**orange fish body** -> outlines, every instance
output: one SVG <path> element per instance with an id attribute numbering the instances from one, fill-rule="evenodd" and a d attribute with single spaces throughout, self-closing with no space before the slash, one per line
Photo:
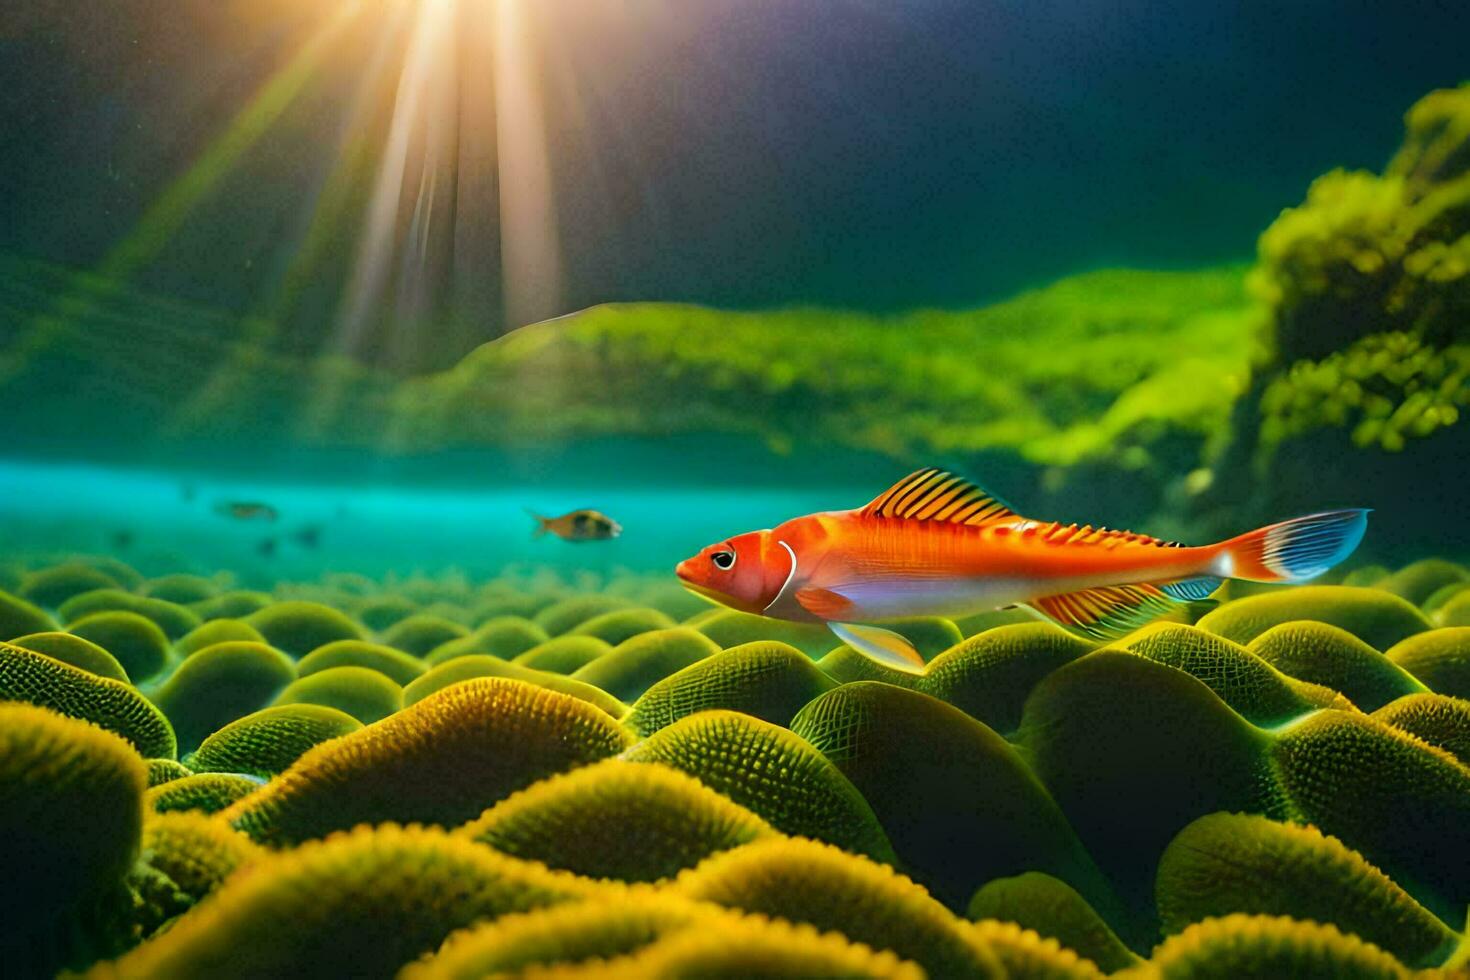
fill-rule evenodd
<path id="1" fill-rule="evenodd" d="M 1184 603 L 1206 598 L 1226 577 L 1270 582 L 1301 581 L 1319 574 L 1354 550 L 1366 526 L 1366 510 L 1345 510 L 1299 518 L 1209 546 L 1187 547 L 1143 535 L 1025 519 L 973 484 L 937 470 L 925 469 L 909 476 L 860 510 L 826 512 L 793 519 L 769 530 L 750 532 L 713 545 L 677 566 L 678 577 L 692 590 L 732 608 L 780 619 L 827 623 L 844 642 L 892 666 L 922 670 L 922 661 L 907 641 L 891 631 L 859 624 L 902 616 L 963 616 L 1020 604 L 1076 632 L 1099 640 L 1124 634 Z"/>
<path id="2" fill-rule="evenodd" d="M 600 512 L 589 509 L 579 509 L 557 517 L 545 517 L 532 511 L 526 511 L 538 524 L 533 533 L 538 536 L 550 533 L 566 541 L 579 542 L 614 539 L 621 534 L 622 529 L 619 524 Z"/>

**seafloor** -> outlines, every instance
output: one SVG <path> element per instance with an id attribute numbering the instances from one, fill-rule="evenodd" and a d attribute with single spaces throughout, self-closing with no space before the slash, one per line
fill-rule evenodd
<path id="1" fill-rule="evenodd" d="M 1400 977 L 1421 969 L 1449 976 L 1467 955 L 1461 928 L 1470 894 L 1470 700 L 1470 570 L 1445 560 L 1355 570 L 1340 584 L 1230 594 L 1195 621 L 1157 624 L 1102 649 L 1015 614 L 897 623 L 930 661 L 924 675 L 894 674 L 835 644 L 828 633 L 708 607 L 659 575 L 571 581 L 541 570 L 476 583 L 457 575 L 385 582 L 339 574 L 262 593 L 187 574 L 148 579 L 114 559 L 79 559 L 6 573 L 0 605 L 0 909 L 0 967 L 8 978 L 80 970 L 98 977 L 864 976 L 931 977 Z"/>

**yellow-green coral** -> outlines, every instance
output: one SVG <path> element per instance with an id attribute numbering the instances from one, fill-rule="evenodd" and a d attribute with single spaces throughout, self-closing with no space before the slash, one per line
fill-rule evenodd
<path id="1" fill-rule="evenodd" d="M 744 644 L 710 656 L 655 683 L 634 703 L 625 720 L 643 738 L 697 711 L 713 709 L 738 710 L 777 724 L 787 724 L 803 705 L 835 685 L 805 654 L 781 642 L 763 641 Z"/>
<path id="2" fill-rule="evenodd" d="M 297 665 L 298 677 L 306 677 L 331 667 L 354 666 L 372 669 L 388 677 L 399 685 L 406 685 L 426 672 L 426 665 L 419 659 L 390 646 L 355 640 L 332 641 L 301 658 Z"/>
<path id="3" fill-rule="evenodd" d="M 532 669 L 570 675 L 610 652 L 614 648 L 605 641 L 589 636 L 564 635 L 546 641 L 515 657 L 513 662 Z M 621 699 L 617 692 L 610 692 Z"/>
<path id="4" fill-rule="evenodd" d="M 1281 672 L 1297 679 L 1325 686 L 1341 693 L 1360 709 L 1370 712 L 1401 696 L 1424 691 L 1425 687 L 1412 675 L 1346 630 L 1320 622 L 1300 621 L 1273 627 L 1251 641 L 1249 650 Z"/>
<path id="5" fill-rule="evenodd" d="M 239 619 L 250 615 L 272 604 L 273 600 L 269 594 L 247 590 L 233 590 L 210 599 L 191 604 L 190 609 L 205 621 L 222 618 Z"/>
<path id="6" fill-rule="evenodd" d="M 1418 606 L 1425 606 L 1430 597 L 1446 586 L 1464 586 L 1470 582 L 1470 571 L 1456 563 L 1437 558 L 1428 558 L 1414 562 L 1375 582 L 1374 586 L 1397 595 Z"/>
<path id="7" fill-rule="evenodd" d="M 535 623 L 518 616 L 498 616 L 483 622 L 469 635 L 450 640 L 438 646 L 423 658 L 429 666 L 436 666 L 462 656 L 487 654 L 505 659 L 513 658 L 549 640 L 548 632 Z"/>
<path id="8" fill-rule="evenodd" d="M 810 840 L 773 838 L 713 856 L 679 878 L 677 891 L 692 898 L 814 926 L 823 932 L 835 932 L 879 950 L 889 950 L 922 966 L 933 977 L 1000 977 L 1006 975 L 984 945 L 976 941 L 958 918 L 918 885 L 888 867 Z"/>
<path id="9" fill-rule="evenodd" d="M 176 641 L 175 648 L 178 653 L 186 657 L 217 643 L 239 641 L 264 643 L 265 639 L 258 630 L 242 620 L 226 618 L 216 618 L 202 624 Z"/>
<path id="10" fill-rule="evenodd" d="M 33 572 L 26 576 L 17 592 L 21 597 L 40 606 L 56 609 L 73 596 L 93 590 L 118 588 L 119 584 L 114 578 L 89 565 L 78 562 L 70 562 Z"/>
<path id="11" fill-rule="evenodd" d="M 690 628 L 678 627 L 648 632 L 632 637 L 572 674 L 575 679 L 597 686 L 623 701 L 631 703 L 643 695 L 649 687 L 672 674 L 719 652 L 720 647 L 703 635 Z"/>
<path id="12" fill-rule="evenodd" d="M 967 906 L 967 917 L 976 921 L 988 919 L 1014 923 L 1043 937 L 1048 937 L 1110 973 L 1138 963 L 1139 959 L 1117 936 L 1112 929 L 1071 886 L 1051 876 L 1038 872 L 1026 872 L 1021 875 L 993 880 L 977 891 Z"/>
<path id="13" fill-rule="evenodd" d="M 188 759 L 189 765 L 198 772 L 229 772 L 250 774 L 267 779 L 286 769 L 307 750 L 320 743 L 358 730 L 363 726 L 355 717 L 335 708 L 311 704 L 297 704 L 265 708 L 237 719 L 210 735 Z"/>
<path id="14" fill-rule="evenodd" d="M 1404 638 L 1431 628 L 1430 624 L 1416 608 L 1401 598 L 1376 589 L 1341 586 L 1303 586 L 1239 599 L 1228 603 L 1200 618 L 1197 626 L 1240 644 L 1247 644 L 1272 627 L 1297 620 L 1314 620 L 1338 627 L 1352 633 L 1375 649 L 1386 650 Z"/>
<path id="15" fill-rule="evenodd" d="M 189 608 L 162 599 L 143 597 L 115 588 L 107 588 L 79 594 L 64 602 L 58 611 L 62 621 L 71 624 L 98 612 L 126 612 L 135 613 L 151 621 L 160 628 L 169 640 L 179 639 L 202 624 L 199 615 Z"/>
<path id="16" fill-rule="evenodd" d="M 277 705 L 314 704 L 337 708 L 367 725 L 388 716 L 403 708 L 403 689 L 390 678 L 376 670 L 365 667 L 339 666 L 325 669 L 293 681 L 278 694 L 273 703 Z"/>
<path id="17" fill-rule="evenodd" d="M 1385 651 L 1388 659 L 1409 672 L 1434 692 L 1455 697 L 1470 698 L 1470 627 L 1442 627 L 1406 639 Z"/>
<path id="18" fill-rule="evenodd" d="M 572 696 L 596 706 L 614 717 L 622 717 L 626 711 L 626 705 L 598 687 L 555 673 L 536 670 L 489 655 L 469 655 L 455 658 L 432 669 L 422 677 L 406 686 L 404 690 L 404 703 L 411 705 L 453 684 L 479 677 L 504 677 L 519 680 Z"/>
<path id="19" fill-rule="evenodd" d="M 79 636 L 68 633 L 51 631 L 18 637 L 11 641 L 14 645 L 40 653 L 89 672 L 126 683 L 131 683 L 127 673 L 115 657 L 96 644 Z"/>
<path id="20" fill-rule="evenodd" d="M 264 856 L 266 852 L 244 835 L 199 811 L 151 812 L 145 819 L 142 836 L 142 857 L 149 865 L 165 874 L 181 889 L 196 901 L 206 895 L 238 868 Z"/>
<path id="21" fill-rule="evenodd" d="M 371 597 L 357 606 L 354 611 L 357 619 L 370 629 L 380 632 L 388 629 L 398 622 L 418 612 L 418 605 L 406 597 L 394 594 Z"/>
<path id="22" fill-rule="evenodd" d="M 1020 724 L 1023 703 L 1034 686 L 1050 672 L 1090 651 L 1092 645 L 1068 632 L 1046 623 L 1026 623 L 998 627 L 970 637 L 932 659 L 917 687 L 924 692 L 952 704 L 996 730 L 1010 733 Z"/>
<path id="23" fill-rule="evenodd" d="M 295 679 L 294 663 L 278 650 L 264 644 L 245 641 L 233 641 L 211 645 L 184 660 L 157 693 L 154 700 L 170 719 L 182 748 L 189 749 L 226 724 L 266 705 Z"/>
<path id="24" fill-rule="evenodd" d="M 173 758 L 176 754 L 176 739 L 168 720 L 161 711 L 129 685 L 84 671 L 41 654 L 0 642 L 0 699 L 27 702 L 76 718 L 80 718 L 117 733 L 133 744 L 141 755 L 148 758 Z"/>
<path id="25" fill-rule="evenodd" d="M 152 788 L 193 774 L 193 770 L 188 766 L 174 759 L 149 759 L 147 760 L 148 787 Z"/>
<path id="26" fill-rule="evenodd" d="M 631 607 L 633 603 L 627 598 L 600 594 L 588 594 L 570 597 L 551 604 L 535 614 L 533 622 L 552 637 L 569 632 L 588 620 L 606 613 Z"/>
<path id="27" fill-rule="evenodd" d="M 55 630 L 57 625 L 50 615 L 34 605 L 7 592 L 0 591 L 0 638 L 7 640 L 18 636 Z"/>
<path id="28" fill-rule="evenodd" d="M 1410 972 L 1387 953 L 1355 936 L 1345 935 L 1334 926 L 1274 916 L 1235 914 L 1198 923 L 1169 938 L 1155 950 L 1150 962 L 1125 976 L 1166 980 L 1274 980 L 1278 978 L 1339 977 L 1354 980 L 1406 980 Z"/>
<path id="29" fill-rule="evenodd" d="M 115 658 L 134 681 L 144 681 L 160 672 L 168 661 L 169 640 L 156 623 L 136 613 L 124 611 L 96 612 L 72 623 L 68 628 L 70 632 L 100 646 Z"/>
<path id="30" fill-rule="evenodd" d="M 351 639 L 365 639 L 362 629 L 348 617 L 337 610 L 319 603 L 298 600 L 275 603 L 247 616 L 245 621 L 262 633 L 268 643 L 294 657 L 301 657 L 319 647 L 336 640 Z"/>
<path id="31" fill-rule="evenodd" d="M 314 747 L 266 786 L 228 811 L 225 816 L 260 842 L 293 844 L 367 821 L 419 821 L 453 826 L 466 822 L 506 796 L 538 780 L 619 753 L 630 741 L 625 731 L 604 712 L 581 700 L 519 681 L 500 678 L 482 678 L 456 684 L 376 724 Z"/>
<path id="32" fill-rule="evenodd" d="M 1074 951 L 1063 947 L 1056 939 L 1042 936 L 1015 923 L 995 920 L 982 920 L 967 927 L 976 941 L 985 946 L 1000 963 L 1008 976 L 1025 980 L 1101 980 L 1103 975 L 1097 966 Z"/>
<path id="33" fill-rule="evenodd" d="M 443 644 L 469 636 L 469 630 L 464 626 L 439 616 L 422 613 L 418 613 L 400 620 L 383 632 L 383 642 L 389 646 L 420 658 Z"/>
<path id="34" fill-rule="evenodd" d="M 463 829 L 464 833 L 503 852 L 590 877 L 637 882 L 669 878 L 710 855 L 773 834 L 765 821 L 682 772 L 659 764 L 638 765 L 618 759 L 611 759 L 543 780 L 503 800 Z"/>
<path id="35" fill-rule="evenodd" d="M 815 625 L 776 620 L 728 609 L 720 609 L 709 615 L 689 624 L 724 649 L 759 641 L 780 642 L 796 648 L 812 658 L 820 657 L 841 644 L 826 627 Z"/>
<path id="36" fill-rule="evenodd" d="M 149 789 L 144 800 L 150 809 L 160 813 L 176 811 L 200 811 L 207 814 L 216 813 L 254 792 L 262 784 L 259 779 L 239 774 L 206 772 L 186 776 Z"/>
<path id="37" fill-rule="evenodd" d="M 614 646 L 631 638 L 647 632 L 672 628 L 676 623 L 665 614 L 656 610 L 638 607 L 607 612 L 583 621 L 565 635 L 597 637 Z"/>
<path id="38" fill-rule="evenodd" d="M 1428 744 L 1445 750 L 1454 756 L 1463 764 L 1470 766 L 1470 701 L 1438 694 L 1426 693 L 1406 696 L 1384 706 L 1373 713 L 1374 718 L 1417 737 Z"/>
<path id="39" fill-rule="evenodd" d="M 890 863 L 897 858 L 871 807 L 849 780 L 813 746 L 785 728 L 733 711 L 703 711 L 687 717 L 641 741 L 622 754 L 629 761 L 663 763 L 685 771 L 709 787 L 759 815 L 783 833 L 826 841 L 848 850 Z"/>
<path id="40" fill-rule="evenodd" d="M 1313 827 L 1272 821 L 1263 816 L 1219 813 L 1200 818 L 1182 830 L 1165 851 L 1159 865 L 1156 896 L 1164 933 L 1176 933 L 1204 919 L 1238 913 L 1278 915 L 1333 924 L 1374 944 L 1412 965 L 1431 966 L 1443 962 L 1461 939 L 1362 855 Z"/>
<path id="41" fill-rule="evenodd" d="M 144 596 L 156 598 L 182 605 L 208 600 L 218 595 L 220 590 L 216 583 L 201 576 L 188 574 L 176 573 L 149 580 L 141 585 L 138 590 Z"/>

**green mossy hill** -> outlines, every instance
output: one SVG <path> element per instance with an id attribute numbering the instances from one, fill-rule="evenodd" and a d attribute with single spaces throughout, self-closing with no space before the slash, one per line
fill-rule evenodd
<path id="1" fill-rule="evenodd" d="M 187 657 L 209 646 L 224 642 L 249 642 L 264 643 L 265 639 L 259 631 L 242 620 L 225 618 L 208 620 L 176 641 L 174 650 L 182 656 Z"/>
<path id="2" fill-rule="evenodd" d="M 338 666 L 324 669 L 293 681 L 276 696 L 274 703 L 278 705 L 311 704 L 335 708 L 367 724 L 386 718 L 402 708 L 404 703 L 403 689 L 389 677 L 374 669 L 356 666 Z"/>
<path id="3" fill-rule="evenodd" d="M 621 757 L 629 761 L 663 763 L 688 773 L 707 786 L 757 814 L 783 833 L 826 841 L 847 850 L 893 864 L 897 857 L 871 806 L 845 776 L 819 751 L 791 731 L 739 712 L 707 711 L 693 714 L 661 730 L 627 750 Z"/>
<path id="4" fill-rule="evenodd" d="M 247 590 L 233 590 L 210 599 L 191 604 L 190 608 L 203 620 L 207 621 L 221 618 L 242 619 L 265 608 L 273 603 L 273 598 L 265 593 Z"/>
<path id="5" fill-rule="evenodd" d="M 811 926 L 822 932 L 838 933 L 873 949 L 888 950 L 923 967 L 931 977 L 1001 977 L 1006 975 L 987 947 L 977 941 L 958 918 L 915 883 L 885 866 L 810 840 L 773 838 L 715 855 L 679 878 L 676 891 L 698 900 Z"/>
<path id="6" fill-rule="evenodd" d="M 142 838 L 142 855 L 148 865 L 164 874 L 196 902 L 209 893 L 237 869 L 265 856 L 266 852 L 247 837 L 203 813 L 194 811 L 149 813 L 144 822 Z"/>
<path id="7" fill-rule="evenodd" d="M 1390 592 L 1403 598 L 1417 606 L 1424 607 L 1434 594 L 1447 586 L 1464 586 L 1470 583 L 1470 570 L 1456 563 L 1437 558 L 1427 558 L 1410 564 L 1373 583 L 1374 587 Z"/>
<path id="8" fill-rule="evenodd" d="M 7 640 L 24 635 L 56 630 L 57 625 L 51 616 L 38 607 L 8 592 L 0 591 L 0 636 Z"/>
<path id="9" fill-rule="evenodd" d="M 464 833 L 503 852 L 585 876 L 635 882 L 650 882 L 670 878 L 713 854 L 774 833 L 762 819 L 680 771 L 658 764 L 638 765 L 618 759 L 611 759 L 544 780 L 503 800 L 463 829 Z"/>
<path id="10" fill-rule="evenodd" d="M 555 673 L 535 670 L 488 655 L 461 656 L 434 668 L 404 688 L 404 705 L 412 705 L 454 684 L 479 677 L 502 677 L 522 681 L 575 697 L 599 708 L 612 717 L 622 718 L 628 709 L 626 705 L 598 687 Z"/>
<path id="11" fill-rule="evenodd" d="M 80 594 L 69 599 L 59 607 L 58 613 L 63 621 L 73 625 L 92 614 L 104 612 L 128 612 L 140 615 L 156 624 L 171 641 L 179 639 L 202 624 L 201 617 L 191 609 L 162 599 L 143 597 L 114 588 L 108 588 Z"/>
<path id="12" fill-rule="evenodd" d="M 99 955 L 108 955 L 107 936 L 90 935 L 91 912 L 117 893 L 138 852 L 146 777 L 145 763 L 122 738 L 81 721 L 28 705 L 0 705 L 0 882 L 0 962 L 9 976 L 48 976 L 65 967 L 81 968 Z"/>
<path id="13" fill-rule="evenodd" d="M 1386 650 L 1404 638 L 1429 629 L 1431 625 L 1419 610 L 1401 598 L 1375 589 L 1340 586 L 1304 586 L 1239 599 L 1225 604 L 1200 619 L 1197 626 L 1240 644 L 1247 644 L 1272 627 L 1297 620 L 1313 620 L 1336 626 L 1353 634 L 1375 649 Z"/>
<path id="14" fill-rule="evenodd" d="M 610 652 L 614 647 L 603 640 L 587 636 L 564 635 L 540 644 L 515 657 L 513 662 L 524 667 L 566 675 L 570 675 Z M 614 692 L 609 691 L 622 700 L 629 700 Z"/>
<path id="15" fill-rule="evenodd" d="M 438 647 L 469 635 L 469 629 L 463 625 L 438 616 L 422 613 L 418 613 L 400 620 L 383 632 L 382 640 L 385 644 L 414 656 L 421 657 Z"/>
<path id="16" fill-rule="evenodd" d="M 1162 623 L 1146 627 L 1121 641 L 1127 650 L 1148 659 L 1183 671 L 1200 680 L 1237 713 L 1252 723 L 1268 727 L 1282 723 L 1313 710 L 1317 706 L 1314 700 L 1300 692 L 1297 683 L 1245 648 L 1204 630 L 1180 624 Z"/>
<path id="17" fill-rule="evenodd" d="M 1271 768 L 1282 797 L 1281 812 L 1296 822 L 1312 823 L 1364 855 L 1445 921 L 1460 921 L 1470 900 L 1470 771 L 1449 754 L 1368 716 L 1325 710 L 1293 724 L 1279 734 L 1271 753 Z"/>
<path id="18" fill-rule="evenodd" d="M 82 593 L 103 589 L 117 589 L 120 585 L 114 578 L 91 566 L 76 561 L 32 572 L 25 577 L 18 590 L 20 597 L 39 606 L 57 610 L 66 600 Z"/>
<path id="19" fill-rule="evenodd" d="M 1325 686 L 1341 693 L 1363 711 L 1371 712 L 1402 696 L 1425 691 L 1425 686 L 1411 674 L 1347 631 L 1324 623 L 1303 621 L 1274 626 L 1251 641 L 1248 650 L 1281 672 L 1300 680 Z"/>
<path id="20" fill-rule="evenodd" d="M 1387 650 L 1387 658 L 1412 674 L 1434 692 L 1455 697 L 1470 699 L 1470 627 L 1444 627 L 1411 637 Z"/>
<path id="21" fill-rule="evenodd" d="M 1103 973 L 1097 966 L 1074 951 L 1061 946 L 1057 940 L 1039 934 L 1014 923 L 995 920 L 983 920 L 968 926 L 972 936 L 990 950 L 1010 977 L 1027 978 L 1043 978 L 1047 980 L 1101 980 Z"/>
<path id="22" fill-rule="evenodd" d="M 304 656 L 316 648 L 337 640 L 352 639 L 366 639 L 361 628 L 344 614 L 333 608 L 314 602 L 295 600 L 275 603 L 249 615 L 246 620 L 250 625 L 259 630 L 270 644 L 297 658 Z"/>
<path id="23" fill-rule="evenodd" d="M 1470 627 L 1470 589 L 1459 590 L 1449 599 L 1436 609 L 1434 616 L 1434 620 L 1437 625 L 1444 627 Z"/>
<path id="24" fill-rule="evenodd" d="M 1061 667 L 1040 682 L 1028 700 L 1017 738 L 1034 770 L 1069 819 L 1089 851 L 1119 887 L 1130 909 L 1151 907 L 1155 863 L 1169 841 L 1195 817 L 1219 810 L 1260 810 L 1266 803 L 1262 776 L 1271 739 L 1231 710 L 1201 681 L 1181 671 L 1130 653 L 1102 649 Z M 1130 932 L 1085 890 L 1078 889 L 1130 939 Z M 998 872 L 982 880 L 1020 871 L 1050 869 L 1033 866 Z"/>
<path id="25" fill-rule="evenodd" d="M 787 725 L 804 704 L 836 685 L 807 656 L 785 643 L 768 641 L 747 643 L 718 653 L 672 674 L 650 687 L 631 707 L 625 721 L 641 738 L 701 710 L 724 709 L 740 711 L 776 724 Z"/>
<path id="26" fill-rule="evenodd" d="M 1013 747 L 990 729 L 954 707 L 922 694 L 873 681 L 843 685 L 810 702 L 795 718 L 790 728 L 829 758 L 868 800 L 905 868 L 950 908 L 962 908 L 978 885 L 993 878 L 1042 869 L 1068 881 L 1094 901 L 1110 907 L 1109 891 L 1054 800 Z"/>
<path id="27" fill-rule="evenodd" d="M 259 779 L 239 774 L 207 772 L 190 775 L 150 789 L 144 800 L 154 812 L 197 811 L 207 814 L 217 813 L 256 791 L 262 785 Z"/>
<path id="28" fill-rule="evenodd" d="M 919 690 L 952 704 L 999 732 L 1013 732 L 1021 721 L 1023 704 L 1033 688 L 1045 675 L 1089 652 L 1093 645 L 1051 624 L 1035 622 L 996 627 L 962 641 L 932 659 L 918 684 Z"/>
<path id="29" fill-rule="evenodd" d="M 675 621 L 663 613 L 652 609 L 635 607 L 608 612 L 582 622 L 566 635 L 595 637 L 614 646 L 640 634 L 675 627 Z"/>
<path id="30" fill-rule="evenodd" d="M 573 672 L 573 678 L 597 686 L 625 702 L 633 703 L 654 684 L 673 674 L 720 652 L 720 647 L 702 634 L 685 626 L 642 633 L 623 642 L 609 652 Z"/>
<path id="31" fill-rule="evenodd" d="M 188 766 L 174 759 L 148 759 L 147 764 L 148 779 L 147 784 L 150 789 L 190 775 L 195 771 Z"/>
<path id="32" fill-rule="evenodd" d="M 298 704 L 265 708 L 231 722 L 207 737 L 187 759 L 194 771 L 243 773 L 267 779 L 285 770 L 307 750 L 323 742 L 358 730 L 363 726 L 356 718 L 335 708 L 309 704 Z"/>
<path id="33" fill-rule="evenodd" d="M 1355 936 L 1345 935 L 1334 926 L 1282 917 L 1237 914 L 1208 920 L 1188 927 L 1159 946 L 1147 964 L 1122 976 L 1139 980 L 1156 977 L 1165 980 L 1272 980 L 1276 978 L 1330 977 L 1357 980 L 1408 980 L 1410 972 L 1389 954 Z"/>
<path id="34" fill-rule="evenodd" d="M 201 576 L 186 574 L 171 574 L 144 582 L 138 590 L 142 595 L 184 605 L 205 601 L 216 597 L 220 591 L 219 587 L 215 582 Z"/>
<path id="35" fill-rule="evenodd" d="M 825 627 L 770 619 L 733 610 L 719 609 L 688 624 L 698 630 L 723 649 L 728 649 L 753 642 L 774 641 L 787 644 L 800 650 L 812 659 L 819 658 L 842 643 Z"/>
<path id="36" fill-rule="evenodd" d="M 472 923 L 588 895 L 591 885 L 437 830 L 387 825 L 362 829 L 259 859 L 247 872 L 232 877 L 163 934 L 91 974 L 97 980 L 209 977 L 219 979 L 325 977 L 392 978 L 399 968 L 436 949 L 449 934 Z"/>
<path id="37" fill-rule="evenodd" d="M 354 608 L 355 617 L 369 629 L 381 633 L 402 620 L 418 612 L 418 605 L 410 599 L 396 594 L 369 597 Z"/>
<path id="38" fill-rule="evenodd" d="M 303 678 L 329 668 L 351 666 L 372 669 L 388 677 L 400 685 L 405 685 L 427 672 L 427 667 L 418 657 L 412 656 L 390 646 L 355 640 L 343 640 L 330 643 L 316 649 L 297 662 L 297 675 Z"/>
<path id="39" fill-rule="evenodd" d="M 1431 693 L 1406 696 L 1388 704 L 1373 713 L 1374 718 L 1448 752 L 1466 766 L 1470 766 L 1470 701 Z"/>
<path id="40" fill-rule="evenodd" d="M 101 647 L 114 657 L 135 682 L 145 681 L 162 671 L 168 662 L 169 644 L 167 636 L 153 621 L 135 613 L 123 611 L 94 613 L 72 623 L 69 627 L 70 632 Z"/>
<path id="41" fill-rule="evenodd" d="M 1052 939 L 1110 973 L 1138 964 L 1140 960 L 1117 936 L 1111 928 L 1071 886 L 1049 875 L 1037 872 L 1027 872 L 1017 876 L 996 879 L 978 890 L 968 904 L 966 916 L 977 921 L 989 919 L 1013 923 Z"/>
<path id="42" fill-rule="evenodd" d="M 315 747 L 257 793 L 236 805 L 225 816 L 257 840 L 272 844 L 293 844 L 365 822 L 416 821 L 453 826 L 466 822 L 508 795 L 548 776 L 619 753 L 630 743 L 626 732 L 604 712 L 576 698 L 510 679 L 484 678 L 456 684 L 380 722 Z"/>
<path id="43" fill-rule="evenodd" d="M 155 695 L 155 702 L 168 716 L 183 750 L 191 750 L 209 735 L 230 722 L 263 707 L 296 679 L 294 664 L 282 651 L 261 643 L 240 641 L 216 644 L 199 651 L 181 663 Z"/>
<path id="44" fill-rule="evenodd" d="M 1166 934 L 1178 933 L 1195 922 L 1236 913 L 1277 915 L 1332 924 L 1382 948 L 1410 965 L 1429 967 L 1445 962 L 1461 938 L 1361 855 L 1313 827 L 1274 822 L 1262 816 L 1219 813 L 1200 818 L 1180 832 L 1165 851 L 1158 868 L 1157 897 L 1161 925 Z"/>
<path id="45" fill-rule="evenodd" d="M 922 675 L 888 666 L 843 644 L 817 660 L 818 667 L 826 674 L 841 683 L 850 683 L 860 681 L 877 681 L 915 690 L 922 689 Z"/>
<path id="46" fill-rule="evenodd" d="M 461 656 L 487 654 L 508 660 L 516 657 L 548 641 L 548 632 L 537 624 L 518 616 L 496 616 L 484 622 L 468 635 L 444 643 L 433 650 L 424 658 L 428 666 L 437 666 Z"/>
<path id="47" fill-rule="evenodd" d="M 81 670 L 47 656 L 0 642 L 0 700 L 26 702 L 72 717 L 84 720 L 116 733 L 129 741 L 144 758 L 174 758 L 177 745 L 174 732 L 165 715 L 131 686 Z"/>
<path id="48" fill-rule="evenodd" d="M 14 645 L 43 654 L 82 670 L 126 683 L 131 683 L 127 673 L 118 660 L 100 646 L 79 636 L 67 633 L 51 631 L 18 637 L 11 641 Z"/>
<path id="49" fill-rule="evenodd" d="M 632 607 L 634 602 L 627 598 L 603 594 L 586 594 L 566 598 L 548 605 L 536 613 L 533 618 L 534 623 L 552 637 L 570 632 L 583 623 L 606 613 Z"/>

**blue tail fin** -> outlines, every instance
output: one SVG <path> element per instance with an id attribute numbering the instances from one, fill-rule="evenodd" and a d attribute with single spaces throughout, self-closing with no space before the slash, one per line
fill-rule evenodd
<path id="1" fill-rule="evenodd" d="M 1214 575 L 1259 582 L 1302 582 L 1317 577 L 1350 555 L 1362 540 L 1366 529 L 1368 509 L 1345 509 L 1306 516 L 1271 525 L 1223 542 L 1210 570 Z"/>

